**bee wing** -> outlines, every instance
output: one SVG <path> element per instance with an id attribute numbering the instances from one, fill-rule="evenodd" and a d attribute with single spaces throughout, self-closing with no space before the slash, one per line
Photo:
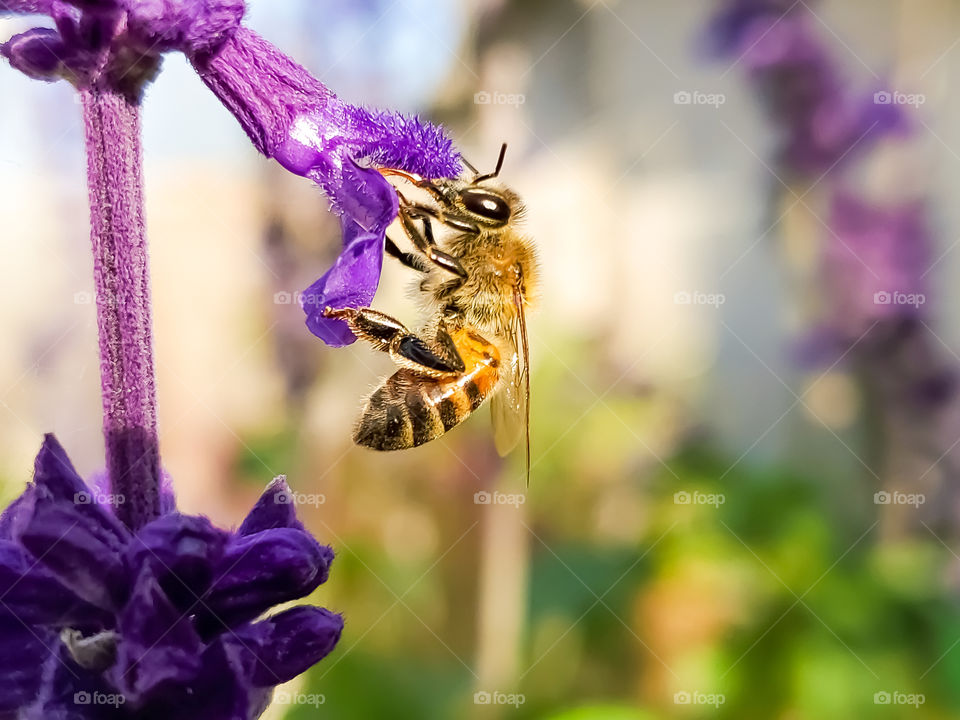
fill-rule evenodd
<path id="1" fill-rule="evenodd" d="M 530 470 L 530 430 L 529 426 L 530 408 L 529 347 L 523 302 L 519 289 L 514 289 L 514 299 L 516 317 L 510 337 L 511 349 L 509 361 L 501 365 L 501 386 L 499 391 L 491 400 L 491 412 L 493 424 L 495 444 L 500 455 L 506 455 L 515 448 L 521 437 L 525 438 L 526 479 L 529 486 Z"/>
<path id="2" fill-rule="evenodd" d="M 498 453 L 502 456 L 509 454 L 516 446 L 523 434 L 523 393 L 521 379 L 520 357 L 515 346 L 511 346 L 509 356 L 500 365 L 500 387 L 490 400 L 491 416 L 495 443 Z"/>

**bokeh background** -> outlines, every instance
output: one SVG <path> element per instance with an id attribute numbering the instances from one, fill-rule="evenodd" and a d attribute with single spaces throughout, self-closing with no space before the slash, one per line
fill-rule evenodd
<path id="1" fill-rule="evenodd" d="M 183 509 L 235 525 L 273 475 L 287 474 L 308 527 L 338 552 L 331 576 L 314 600 L 346 614 L 346 633 L 333 656 L 277 693 L 272 718 L 548 718 L 552 720 L 646 720 L 654 718 L 954 718 L 960 713 L 960 543 L 957 466 L 960 273 L 960 105 L 960 4 L 954 0 L 460 0 L 253 0 L 247 21 L 350 101 L 417 112 L 445 124 L 472 163 L 486 169 L 509 142 L 504 178 L 529 204 L 525 228 L 539 244 L 544 267 L 539 313 L 531 318 L 533 480 L 527 490 L 520 456 L 497 458 L 486 411 L 424 448 L 382 456 L 350 445 L 351 426 L 364 396 L 392 368 L 363 345 L 331 351 L 306 332 L 296 298 L 336 256 L 339 230 L 318 190 L 264 161 L 179 56 L 169 57 L 145 104 L 147 202 L 152 261 L 162 455 Z M 4 502 L 24 487 L 43 432 L 55 431 L 84 474 L 102 467 L 98 370 L 79 109 L 68 86 L 39 84 L 0 68 L 0 482 Z M 375 305 L 416 326 L 409 270 L 389 264 Z M 21 21 L 1 20 L 0 36 L 17 32 Z"/>

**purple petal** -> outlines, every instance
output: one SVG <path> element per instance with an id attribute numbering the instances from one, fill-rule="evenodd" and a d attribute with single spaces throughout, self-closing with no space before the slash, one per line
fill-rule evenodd
<path id="1" fill-rule="evenodd" d="M 8 717 L 5 713 L 12 712 L 32 701 L 38 694 L 42 681 L 41 669 L 57 650 L 60 642 L 56 632 L 39 628 L 29 628 L 20 620 L 8 614 L 0 612 L 0 676 L 3 680 L 0 684 L 0 717 Z"/>
<path id="2" fill-rule="evenodd" d="M 14 36 L 0 46 L 0 54 L 8 60 L 13 67 L 33 78 L 45 80 L 55 80 L 62 63 L 62 59 L 67 53 L 65 44 L 57 31 L 49 28 L 36 28 Z"/>
<path id="3" fill-rule="evenodd" d="M 131 544 L 128 551 L 128 567 L 149 569 L 173 605 L 180 611 L 185 611 L 195 605 L 200 597 L 207 591 L 214 577 L 214 569 L 222 558 L 229 534 L 213 526 L 207 518 L 173 513 L 155 520 L 144 527 Z"/>
<path id="4" fill-rule="evenodd" d="M 83 493 L 89 493 L 89 489 L 77 473 L 62 446 L 52 434 L 47 434 L 35 460 L 34 483 L 47 495 L 57 500 L 66 500 L 73 502 L 77 495 Z"/>
<path id="5" fill-rule="evenodd" d="M 0 541 L 0 612 L 9 612 L 30 626 L 42 624 L 60 627 L 86 625 L 103 627 L 111 623 L 109 614 L 80 599 L 77 595 L 67 588 L 16 544 L 8 541 Z"/>
<path id="6" fill-rule="evenodd" d="M 331 192 L 333 206 L 355 222 L 365 231 L 377 232 L 382 236 L 392 221 L 396 218 L 398 211 L 398 199 L 397 192 L 378 170 L 357 165 L 349 156 L 343 164 L 339 187 Z"/>
<path id="7" fill-rule="evenodd" d="M 25 489 L 0 515 L 0 539 L 11 540 L 18 538 L 33 512 L 37 491 L 36 486 L 31 482 Z"/>
<path id="8" fill-rule="evenodd" d="M 190 684 L 201 669 L 203 645 L 193 626 L 189 616 L 174 608 L 149 570 L 144 570 L 138 578 L 134 592 L 119 619 L 118 630 L 122 639 L 116 664 L 109 672 L 116 686 L 122 689 L 128 700 L 135 701 L 146 698 L 156 690 L 166 685 L 182 686 Z"/>
<path id="9" fill-rule="evenodd" d="M 29 705 L 21 708 L 18 720 L 120 720 L 129 716 L 124 712 L 125 700 L 116 690 L 108 685 L 99 674 L 83 669 L 73 662 L 66 648 L 58 641 L 50 647 L 53 652 L 48 653 L 42 666 L 33 666 L 30 671 L 41 680 L 38 694 Z"/>
<path id="10" fill-rule="evenodd" d="M 242 523 L 238 531 L 238 535 L 245 536 L 277 528 L 290 528 L 306 532 L 303 526 L 296 517 L 295 507 L 292 501 L 290 489 L 284 476 L 279 476 L 270 483 Z"/>
<path id="11" fill-rule="evenodd" d="M 307 315 L 306 324 L 310 331 L 330 346 L 338 347 L 347 345 L 357 340 L 343 320 L 324 317 L 323 312 L 326 307 L 339 308 L 368 306 L 376 293 L 382 266 L 384 233 L 365 231 L 354 221 L 342 218 L 344 249 L 330 269 L 301 295 L 302 308 Z"/>
<path id="12" fill-rule="evenodd" d="M 255 686 L 264 687 L 277 685 L 290 680 L 305 671 L 328 655 L 338 642 L 343 628 L 343 617 L 324 608 L 304 606 L 287 610 L 262 621 L 238 629 L 234 634 L 225 636 L 224 642 L 228 644 L 248 672 L 250 681 Z"/>
<path id="13" fill-rule="evenodd" d="M 149 718 L 200 718 L 212 720 L 253 720 L 260 717 L 269 704 L 271 693 L 269 689 L 255 688 L 246 680 L 238 663 L 229 655 L 222 642 L 214 642 L 206 648 L 201 656 L 199 673 L 190 684 L 184 687 L 176 687 L 155 695 L 149 703 Z"/>
<path id="14" fill-rule="evenodd" d="M 123 540 L 117 531 L 117 521 L 95 503 L 81 504 L 45 497 L 38 497 L 34 511 L 20 538 L 23 545 L 29 551 L 66 586 L 82 599 L 100 608 L 109 609 L 116 608 L 127 588 L 128 577 L 123 557 Z"/>
<path id="15" fill-rule="evenodd" d="M 278 528 L 235 539 L 230 543 L 218 569 L 218 578 L 204 600 L 204 607 L 198 615 L 203 615 L 202 624 L 205 631 L 231 627 L 254 618 L 277 604 L 305 596 L 326 580 L 334 553 L 329 547 L 321 545 L 308 533 L 288 528 Z"/>

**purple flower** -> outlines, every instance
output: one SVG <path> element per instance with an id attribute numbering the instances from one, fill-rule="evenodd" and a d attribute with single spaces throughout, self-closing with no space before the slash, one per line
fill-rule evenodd
<path id="1" fill-rule="evenodd" d="M 382 265 L 385 230 L 397 215 L 398 203 L 396 192 L 376 168 L 396 168 L 428 178 L 457 176 L 461 169 L 459 154 L 441 128 L 413 117 L 346 104 L 311 75 L 308 71 L 251 31 L 241 27 L 216 54 L 194 58 L 194 65 L 203 80 L 233 113 L 260 152 L 276 160 L 288 170 L 317 182 L 330 200 L 332 210 L 341 217 L 343 249 L 334 266 L 301 296 L 309 330 L 333 347 L 349 344 L 356 339 L 342 320 L 322 317 L 324 307 L 358 307 L 370 304 L 378 285 Z"/>
<path id="2" fill-rule="evenodd" d="M 169 511 L 134 533 L 115 518 L 109 507 L 78 477 L 60 444 L 48 434 L 36 461 L 34 481 L 0 518 L 0 675 L 0 718 L 19 712 L 22 718 L 181 718 L 240 719 L 258 717 L 268 703 L 272 687 L 296 676 L 328 654 L 339 639 L 343 618 L 322 608 L 302 605 L 256 620 L 275 605 L 306 596 L 326 580 L 333 552 L 315 541 L 296 518 L 282 477 L 273 481 L 235 534 L 215 528 L 206 518 Z"/>
<path id="3" fill-rule="evenodd" d="M 814 179 L 855 156 L 885 135 L 906 131 L 907 123 L 901 106 L 878 101 L 873 89 L 865 93 L 851 92 L 814 25 L 816 21 L 805 6 L 784 0 L 734 0 L 725 5 L 708 26 L 705 43 L 711 55 L 732 60 L 744 66 L 780 136 L 779 164 L 783 171 L 792 175 Z"/>
<path id="4" fill-rule="evenodd" d="M 838 193 L 833 200 L 828 222 L 832 232 L 826 241 L 823 260 L 823 270 L 836 325 L 841 328 L 854 340 L 878 319 L 924 317 L 927 288 L 926 275 L 932 261 L 931 238 L 927 227 L 925 203 L 917 201 L 888 207 L 874 204 L 847 193 Z"/>
<path id="5" fill-rule="evenodd" d="M 888 207 L 871 203 L 847 192 L 839 192 L 834 196 L 827 221 L 831 231 L 826 238 L 821 263 L 821 271 L 828 315 L 799 342 L 796 349 L 800 365 L 807 367 L 828 367 L 845 357 L 854 344 L 858 352 L 848 359 L 889 356 L 894 348 L 923 335 L 923 322 L 928 316 L 928 291 L 927 276 L 932 260 L 932 240 L 927 226 L 926 205 L 918 200 Z"/>

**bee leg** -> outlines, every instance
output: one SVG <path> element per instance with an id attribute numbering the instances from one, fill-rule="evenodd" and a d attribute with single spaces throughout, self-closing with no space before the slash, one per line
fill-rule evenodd
<path id="1" fill-rule="evenodd" d="M 412 253 L 404 252 L 388 237 L 386 237 L 385 244 L 385 249 L 386 253 L 399 260 L 401 264 L 412 269 L 425 273 L 428 269 L 421 257 Z"/>
<path id="2" fill-rule="evenodd" d="M 406 233 L 416 247 L 434 264 L 458 276 L 465 278 L 468 275 L 458 260 L 452 256 L 438 249 L 432 230 L 428 216 L 422 216 L 424 228 L 422 234 L 417 228 L 411 215 L 403 207 L 400 212 L 400 219 Z"/>
<path id="3" fill-rule="evenodd" d="M 463 372 L 465 365 L 451 338 L 443 328 L 444 339 L 432 344 L 423 340 L 411 332 L 399 321 L 385 314 L 370 308 L 351 308 L 335 309 L 328 307 L 323 312 L 324 317 L 343 319 L 357 337 L 371 344 L 374 348 L 388 353 L 397 365 L 434 377 L 439 377 Z"/>
<path id="4" fill-rule="evenodd" d="M 432 218 L 458 231 L 474 234 L 479 233 L 479 227 L 465 218 L 461 218 L 460 216 L 446 213 L 442 213 L 429 206 L 421 204 L 412 204 L 408 203 L 401 208 L 401 215 L 406 213 L 413 218 Z"/>

